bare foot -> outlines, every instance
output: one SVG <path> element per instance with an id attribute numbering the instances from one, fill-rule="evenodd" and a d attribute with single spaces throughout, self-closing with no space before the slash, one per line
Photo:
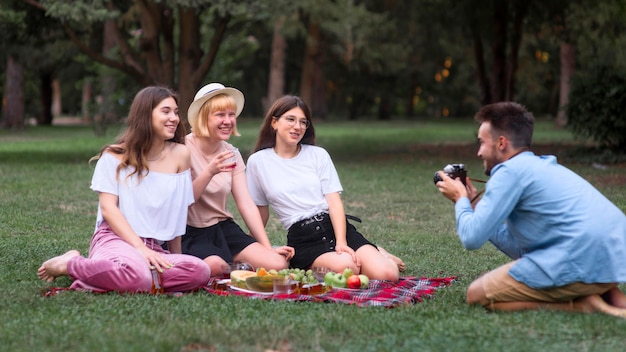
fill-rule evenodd
<path id="1" fill-rule="evenodd" d="M 404 272 L 406 270 L 406 266 L 402 259 L 388 252 L 383 248 L 382 247 L 378 247 L 379 251 L 386 257 L 395 263 L 396 263 L 400 272 Z"/>
<path id="2" fill-rule="evenodd" d="M 625 308 L 626 310 L 626 297 L 618 287 L 614 287 L 602 295 L 602 298 L 610 305 L 619 308 Z"/>
<path id="3" fill-rule="evenodd" d="M 576 300 L 573 302 L 573 306 L 574 310 L 586 313 L 600 312 L 605 314 L 619 317 L 626 318 L 626 309 L 614 307 L 605 302 L 600 295 L 590 295 Z"/>
<path id="4" fill-rule="evenodd" d="M 42 280 L 47 282 L 51 282 L 55 280 L 57 276 L 67 275 L 67 264 L 70 259 L 76 256 L 78 256 L 81 254 L 76 250 L 70 250 L 64 254 L 50 259 L 43 263 L 38 270 L 38 277 Z"/>

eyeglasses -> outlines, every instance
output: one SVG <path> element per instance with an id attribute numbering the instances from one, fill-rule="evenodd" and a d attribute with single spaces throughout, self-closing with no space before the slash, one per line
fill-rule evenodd
<path id="1" fill-rule="evenodd" d="M 286 116 L 277 117 L 276 119 L 284 118 L 288 126 L 295 126 L 296 122 L 300 123 L 299 124 L 300 128 L 305 129 L 309 128 L 310 122 L 306 118 L 298 120 L 299 119 L 295 116 L 291 115 L 284 115 Z"/>

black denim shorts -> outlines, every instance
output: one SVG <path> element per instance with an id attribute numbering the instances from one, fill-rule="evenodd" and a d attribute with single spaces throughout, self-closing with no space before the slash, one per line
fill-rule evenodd
<path id="1" fill-rule="evenodd" d="M 289 228 L 287 238 L 287 244 L 295 249 L 295 255 L 290 261 L 290 267 L 295 268 L 308 269 L 312 264 L 316 258 L 325 253 L 335 251 L 336 240 L 329 214 L 323 213 L 317 215 L 313 218 L 304 220 L 294 224 Z M 370 242 L 351 224 L 346 219 L 346 238 L 348 246 L 355 251 L 363 245 L 371 245 L 377 247 Z"/>

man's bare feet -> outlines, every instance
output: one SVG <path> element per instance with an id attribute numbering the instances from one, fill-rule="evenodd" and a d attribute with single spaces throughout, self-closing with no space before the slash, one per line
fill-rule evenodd
<path id="1" fill-rule="evenodd" d="M 49 282 L 53 282 L 57 276 L 67 275 L 67 264 L 70 259 L 76 256 L 78 256 L 81 254 L 76 250 L 70 250 L 64 254 L 50 259 L 43 263 L 38 270 L 38 277 L 42 280 Z"/>
<path id="2" fill-rule="evenodd" d="M 406 266 L 402 259 L 388 252 L 383 248 L 382 247 L 378 247 L 379 251 L 386 257 L 396 263 L 400 272 L 404 272 L 406 270 Z"/>
<path id="3" fill-rule="evenodd" d="M 617 287 L 614 287 L 602 295 L 602 298 L 610 305 L 618 308 L 622 308 L 626 309 L 626 297 L 622 291 Z"/>
<path id="4" fill-rule="evenodd" d="M 626 318 L 626 309 L 622 308 L 618 308 L 610 305 L 602 299 L 600 295 L 589 295 L 576 300 L 573 302 L 573 306 L 574 310 L 581 312 L 588 313 L 600 312 L 605 314 L 623 318 Z"/>

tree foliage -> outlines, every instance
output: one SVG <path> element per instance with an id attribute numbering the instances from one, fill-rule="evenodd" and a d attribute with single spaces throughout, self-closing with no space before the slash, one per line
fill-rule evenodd
<path id="1" fill-rule="evenodd" d="M 212 67 L 232 16 L 242 15 L 256 8 L 253 1 L 232 1 L 220 0 L 216 1 L 198 0 L 161 1 L 157 0 L 79 1 L 67 2 L 63 1 L 47 0 L 40 3 L 29 0 L 24 0 L 45 10 L 47 15 L 58 20 L 66 33 L 83 53 L 93 60 L 131 76 L 141 85 L 164 85 L 175 88 L 179 92 L 181 116 L 185 121 L 187 107 L 191 102 L 195 93 Z M 117 50 L 111 54 L 103 54 L 100 47 L 94 47 L 91 39 L 103 36 L 103 22 L 114 19 Z M 209 24 L 209 33 L 200 31 L 208 29 L 205 23 Z"/>
<path id="2" fill-rule="evenodd" d="M 215 80 L 240 89 L 246 94 L 246 114 L 258 116 L 265 111 L 261 102 L 269 90 L 271 46 L 276 22 L 280 20 L 280 33 L 284 38 L 280 92 L 310 96 L 316 115 L 360 117 L 425 116 L 443 117 L 471 115 L 481 104 L 502 99 L 517 99 L 537 113 L 556 114 L 559 88 L 559 45 L 565 37 L 576 49 L 576 70 L 580 75 L 601 64 L 608 67 L 625 66 L 624 0 L 556 0 L 548 2 L 529 0 L 486 1 L 474 0 L 303 0 L 299 1 L 211 0 L 21 0 L 18 4 L 30 4 L 56 23 L 56 31 L 65 33 L 83 54 L 77 55 L 62 45 L 38 46 L 44 50 L 31 51 L 39 64 L 55 57 L 55 53 L 71 53 L 76 58 L 73 62 L 49 60 L 69 74 L 62 76 L 76 98 L 81 81 L 91 79 L 95 82 L 117 69 L 116 79 L 120 79 L 115 97 L 127 102 L 139 86 L 150 84 L 167 84 L 179 92 L 182 118 L 198 87 Z M 1 48 L 7 53 L 14 49 L 7 44 L 13 36 L 24 36 L 33 24 L 22 21 L 14 14 L 3 11 L 7 6 L 0 5 L 0 25 L 15 29 L 0 39 Z M 115 23 L 116 44 L 112 50 L 103 50 L 104 23 Z M 59 41 L 41 31 L 36 35 L 43 43 Z M 89 69 L 74 69 L 75 64 Z"/>
<path id="3" fill-rule="evenodd" d="M 619 0 L 608 0 L 596 3 L 585 2 L 570 10 L 577 46 L 579 69 L 574 80 L 567 110 L 570 128 L 575 134 L 592 139 L 601 147 L 623 152 L 626 148 L 626 116 L 624 109 L 626 102 L 626 3 Z"/>
<path id="4" fill-rule="evenodd" d="M 618 73 L 614 67 L 602 66 L 585 78 L 580 77 L 574 81 L 573 88 L 570 94 L 570 103 L 568 108 L 569 128 L 577 135 L 591 138 L 601 146 L 620 151 L 626 150 L 626 116 L 623 111 L 626 104 L 626 75 Z"/>

